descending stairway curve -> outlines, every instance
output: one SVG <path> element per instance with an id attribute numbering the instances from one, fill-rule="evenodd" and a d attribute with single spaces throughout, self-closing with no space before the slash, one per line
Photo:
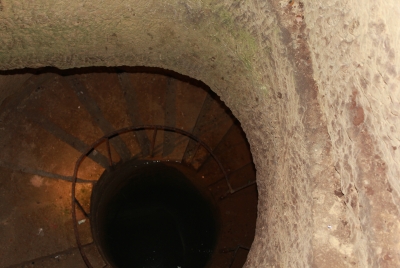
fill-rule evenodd
<path id="1" fill-rule="evenodd" d="M 90 225 L 90 199 L 93 186 L 110 164 L 123 163 L 131 160 L 166 161 L 181 164 L 194 170 L 205 189 L 214 199 L 220 213 L 220 229 L 216 247 L 209 267 L 241 267 L 244 263 L 254 236 L 257 198 L 255 183 L 255 171 L 247 141 L 239 123 L 213 92 L 200 82 L 165 70 L 139 68 L 97 68 L 62 71 L 52 69 L 11 74 L 7 81 L 0 81 L 0 91 L 14 86 L 20 88 L 2 102 L 0 108 L 0 168 L 1 172 L 0 187 L 0 267 L 86 267 L 77 248 L 71 216 L 71 185 L 76 161 L 97 140 L 121 129 L 138 126 L 158 125 L 160 129 L 154 137 L 154 128 L 125 132 L 110 139 L 109 148 L 105 142 L 89 152 L 80 166 L 76 182 L 75 195 L 80 207 L 76 210 L 75 221 L 85 253 L 93 267 L 104 267 L 105 263 L 93 242 Z M 173 131 L 161 131 L 161 127 L 173 128 L 192 135 L 206 144 L 228 174 L 231 187 L 240 191 L 230 192 L 223 173 L 209 151 L 189 137 Z"/>

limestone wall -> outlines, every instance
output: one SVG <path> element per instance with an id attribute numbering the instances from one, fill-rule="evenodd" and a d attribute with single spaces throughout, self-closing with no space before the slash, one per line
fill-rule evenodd
<path id="1" fill-rule="evenodd" d="M 336 171 L 340 174 L 343 199 L 347 206 L 346 221 L 351 227 L 351 233 L 348 234 L 351 239 L 353 251 L 361 267 L 397 267 L 400 262 L 400 216 L 399 212 L 400 174 L 399 130 L 400 124 L 400 101 L 399 73 L 400 59 L 397 55 L 400 50 L 399 38 L 400 34 L 400 7 L 396 1 L 362 1 L 332 1 L 328 3 L 317 1 L 308 1 L 304 15 L 308 33 L 315 78 L 320 92 L 318 99 L 327 118 L 327 124 L 334 151 Z"/>
<path id="2" fill-rule="evenodd" d="M 246 267 L 365 267 L 370 266 L 395 267 L 400 264 L 399 249 L 399 183 L 399 92 L 398 83 L 399 20 L 399 10 L 394 0 L 376 6 L 375 1 L 341 1 L 325 2 L 309 0 L 305 1 L 261 1 L 171 0 L 159 1 L 137 0 L 71 1 L 51 0 L 23 1 L 0 0 L 0 69 L 5 70 L 32 67 L 56 66 L 61 69 L 88 66 L 156 66 L 170 69 L 203 81 L 219 94 L 241 122 L 249 140 L 257 170 L 259 194 L 259 212 L 256 236 Z"/>

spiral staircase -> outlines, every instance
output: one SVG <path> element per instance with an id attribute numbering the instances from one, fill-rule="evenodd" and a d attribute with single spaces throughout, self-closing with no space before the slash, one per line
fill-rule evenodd
<path id="1" fill-rule="evenodd" d="M 20 71 L 8 74 L 7 79 L 0 82 L 0 90 L 19 89 L 2 102 L 0 109 L 0 168 L 1 172 L 0 187 L 0 267 L 110 267 L 93 239 L 90 213 L 92 191 L 102 174 L 132 160 L 169 163 L 191 169 L 195 175 L 198 189 L 210 196 L 218 211 L 219 233 L 207 267 L 242 267 L 253 239 L 256 219 L 257 192 L 255 182 L 255 171 L 248 143 L 239 123 L 213 92 L 200 82 L 166 70 L 140 67 L 134 68 L 92 68 L 63 71 L 50 69 Z M 78 159 L 82 160 L 76 169 Z"/>

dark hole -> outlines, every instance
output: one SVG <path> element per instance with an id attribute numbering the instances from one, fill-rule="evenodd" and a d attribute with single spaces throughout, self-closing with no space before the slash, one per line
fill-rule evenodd
<path id="1" fill-rule="evenodd" d="M 167 267 L 185 267 L 196 268 L 205 267 L 213 252 L 217 235 L 217 224 L 215 212 L 211 203 L 198 189 L 184 173 L 174 167 L 159 163 L 141 162 L 137 162 L 122 166 L 115 172 L 110 172 L 100 179 L 95 188 L 94 195 L 98 195 L 99 202 L 91 210 L 95 209 L 94 231 L 101 236 L 97 239 L 103 253 L 114 267 Z M 107 179 L 111 182 L 101 182 Z"/>

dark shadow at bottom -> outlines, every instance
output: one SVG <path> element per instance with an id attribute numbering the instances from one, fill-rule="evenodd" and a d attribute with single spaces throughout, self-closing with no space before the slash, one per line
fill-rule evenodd
<path id="1" fill-rule="evenodd" d="M 199 191 L 184 174 L 176 168 L 159 163 L 149 163 L 141 166 L 136 173 L 125 180 L 124 186 L 114 192 L 104 207 L 104 213 L 101 221 L 103 233 L 103 249 L 108 257 L 115 266 L 122 267 L 154 268 L 158 267 L 169 268 L 200 268 L 205 267 L 213 252 L 217 235 L 217 221 L 211 204 Z"/>

